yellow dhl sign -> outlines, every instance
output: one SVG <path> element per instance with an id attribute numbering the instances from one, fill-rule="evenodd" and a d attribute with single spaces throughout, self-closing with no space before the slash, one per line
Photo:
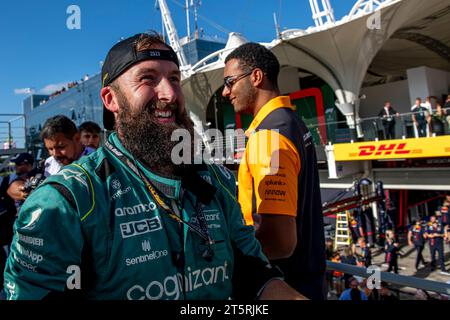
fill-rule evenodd
<path id="1" fill-rule="evenodd" d="M 450 157 L 450 136 L 441 136 L 437 137 L 404 139 L 402 140 L 388 140 L 368 142 L 364 142 L 340 144 L 335 144 L 334 149 L 335 161 L 371 160 L 384 159 L 426 158 L 431 157 Z"/>

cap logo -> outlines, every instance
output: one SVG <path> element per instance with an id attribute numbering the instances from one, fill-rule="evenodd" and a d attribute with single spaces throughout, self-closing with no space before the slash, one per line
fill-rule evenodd
<path id="1" fill-rule="evenodd" d="M 110 73 L 106 73 L 103 78 L 102 83 L 102 87 L 106 86 L 105 85 L 106 79 L 108 78 L 109 74 Z"/>
<path id="2" fill-rule="evenodd" d="M 161 55 L 162 54 L 158 51 L 148 51 L 149 56 L 156 57 L 160 57 Z"/>

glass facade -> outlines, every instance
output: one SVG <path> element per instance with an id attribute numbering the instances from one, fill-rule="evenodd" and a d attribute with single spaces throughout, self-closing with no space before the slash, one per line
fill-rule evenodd
<path id="1" fill-rule="evenodd" d="M 47 95 L 32 94 L 23 101 L 23 113 L 26 114 L 30 113 L 33 109 L 38 107 L 39 106 L 47 100 L 48 100 L 49 96 Z"/>
<path id="2" fill-rule="evenodd" d="M 196 39 L 189 42 L 182 46 L 182 48 L 185 54 L 188 64 L 193 65 L 208 55 L 225 47 L 224 43 L 200 39 Z"/>

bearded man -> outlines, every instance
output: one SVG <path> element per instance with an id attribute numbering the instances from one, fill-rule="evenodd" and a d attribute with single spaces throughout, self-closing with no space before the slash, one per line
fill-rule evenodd
<path id="1" fill-rule="evenodd" d="M 179 65 L 175 52 L 156 35 L 138 34 L 113 45 L 103 64 L 101 97 L 104 105 L 104 125 L 107 130 L 115 129 L 104 146 L 92 154 L 66 166 L 32 193 L 20 211 L 10 257 L 5 270 L 5 291 L 8 299 L 39 299 L 53 297 L 79 296 L 90 299 L 202 299 L 255 298 L 299 299 L 304 298 L 283 281 L 281 271 L 271 265 L 264 255 L 251 227 L 244 225 L 240 208 L 235 199 L 235 181 L 232 174 L 219 166 L 186 164 L 176 167 L 171 160 L 171 151 L 177 142 L 171 141 L 172 131 L 183 128 L 189 134 L 193 134 L 193 125 L 187 115 L 181 90 Z"/>

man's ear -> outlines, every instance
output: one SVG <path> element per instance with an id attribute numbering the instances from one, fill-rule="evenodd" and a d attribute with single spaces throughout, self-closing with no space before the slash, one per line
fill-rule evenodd
<path id="1" fill-rule="evenodd" d="M 76 143 L 80 142 L 81 136 L 80 132 L 78 132 L 73 136 L 72 140 Z"/>
<path id="2" fill-rule="evenodd" d="M 100 95 L 103 103 L 106 108 L 110 111 L 114 113 L 118 113 L 118 106 L 115 93 L 114 92 L 109 85 L 105 87 L 100 90 Z"/>
<path id="3" fill-rule="evenodd" d="M 252 74 L 251 75 L 251 80 L 254 87 L 261 87 L 263 83 L 264 78 L 264 74 L 262 70 L 257 68 L 255 69 L 254 69 Z"/>

